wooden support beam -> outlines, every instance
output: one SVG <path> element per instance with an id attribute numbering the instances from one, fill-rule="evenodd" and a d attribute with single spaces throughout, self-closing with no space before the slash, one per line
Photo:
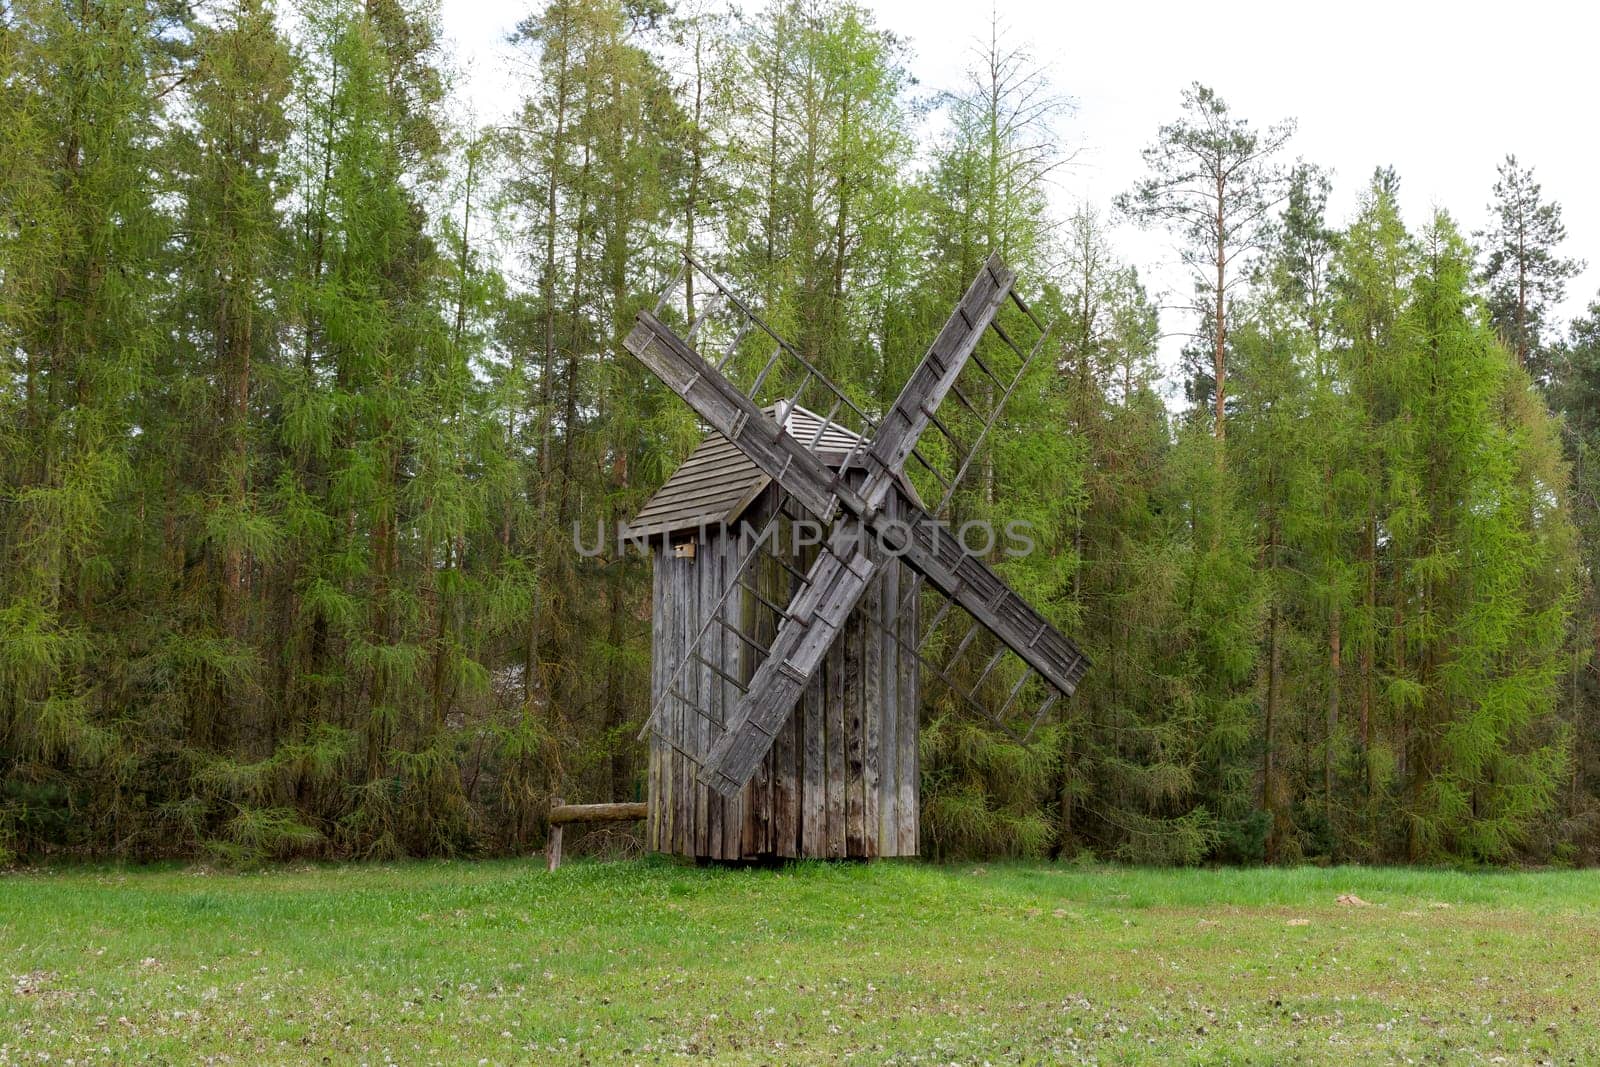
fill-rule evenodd
<path id="1" fill-rule="evenodd" d="M 642 802 L 605 803 L 573 805 L 564 804 L 559 798 L 553 798 L 549 820 L 552 825 L 562 825 L 570 823 L 583 822 L 631 821 L 643 819 L 647 816 L 647 804 Z"/>

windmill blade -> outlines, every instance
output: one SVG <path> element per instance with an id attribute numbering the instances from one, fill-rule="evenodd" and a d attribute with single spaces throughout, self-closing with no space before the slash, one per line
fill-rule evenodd
<path id="1" fill-rule="evenodd" d="M 880 507 L 895 478 L 901 475 L 923 432 L 937 420 L 936 411 L 951 390 L 1007 296 L 1011 294 L 1015 276 L 995 254 L 989 258 L 907 382 L 877 430 L 867 454 L 875 468 L 870 470 L 862 494 L 873 509 Z"/>
<path id="2" fill-rule="evenodd" d="M 624 340 L 625 348 L 687 402 L 706 423 L 719 432 L 823 522 L 831 521 L 838 511 L 840 492 L 847 493 L 827 466 L 681 338 L 648 311 L 640 311 L 633 329 Z"/>
<path id="3" fill-rule="evenodd" d="M 875 532 L 893 552 L 941 593 L 964 609 L 1063 695 L 1070 696 L 1091 663 L 1085 654 L 1015 591 L 981 558 L 968 552 L 956 535 L 926 512 L 909 505 L 910 518 L 903 524 L 880 524 Z"/>
<path id="4" fill-rule="evenodd" d="M 877 568 L 865 550 L 861 522 L 849 515 L 841 521 L 808 572 L 801 592 L 796 596 L 766 658 L 762 661 L 721 734 L 703 759 L 700 779 L 723 796 L 735 796 L 756 770 L 874 576 Z"/>

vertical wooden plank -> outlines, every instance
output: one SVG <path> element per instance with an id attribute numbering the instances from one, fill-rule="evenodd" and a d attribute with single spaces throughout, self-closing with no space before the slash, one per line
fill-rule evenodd
<path id="1" fill-rule="evenodd" d="M 899 856 L 897 811 L 898 803 L 898 672 L 901 653 L 898 642 L 899 632 L 896 612 L 901 594 L 900 567 L 897 559 L 889 558 L 883 569 L 882 611 L 879 617 L 881 625 L 877 635 L 882 647 L 881 704 L 879 715 L 882 727 L 879 745 L 879 811 L 878 815 L 879 855 Z"/>
<path id="2" fill-rule="evenodd" d="M 722 857 L 726 859 L 739 859 L 742 839 L 743 807 L 740 796 L 724 800 Z M 737 636 L 724 628 L 721 629 L 725 668 L 733 677 L 743 681 L 748 678 L 744 650 Z M 723 548 L 720 553 L 724 587 L 731 586 L 744 555 L 739 535 L 736 531 L 723 538 Z M 730 596 L 724 609 L 727 620 L 734 625 L 743 625 L 743 595 L 736 590 Z M 726 682 L 724 709 L 731 709 L 740 697 L 738 689 Z"/>
<path id="3" fill-rule="evenodd" d="M 775 774 L 775 753 L 769 748 L 756 775 L 756 831 L 755 852 L 766 855 L 773 853 L 773 794 Z M 761 587 L 764 598 L 773 603 L 782 603 L 778 582 L 782 573 L 775 560 L 764 556 L 761 562 Z M 762 646 L 769 648 L 775 641 L 779 620 L 770 608 L 762 605 L 760 609 L 762 621 L 759 641 Z M 779 489 L 775 484 L 766 491 L 772 495 L 772 507 L 777 508 Z M 772 547 L 774 551 L 787 541 L 784 537 Z"/>
<path id="4" fill-rule="evenodd" d="M 864 639 L 862 615 L 859 606 L 848 618 L 844 631 L 844 666 L 845 718 L 846 854 L 851 857 L 864 856 L 864 807 L 863 803 L 864 719 L 863 697 Z"/>
<path id="5" fill-rule="evenodd" d="M 825 684 L 826 666 L 821 669 L 803 693 L 800 713 L 803 717 L 802 760 L 802 794 L 800 806 L 801 833 L 800 854 L 810 858 L 826 857 L 826 784 L 824 750 L 825 736 Z"/>
<path id="6" fill-rule="evenodd" d="M 725 560 L 727 532 L 712 530 L 700 560 L 710 594 L 703 603 L 703 624 L 712 618 L 712 610 L 725 590 Z M 723 822 L 727 804 L 720 795 L 707 790 L 706 855 L 713 859 L 723 859 Z M 727 683 L 708 669 L 706 709 L 714 717 L 707 730 L 708 741 L 715 738 L 728 708 Z M 722 629 L 712 620 L 701 647 L 702 654 L 724 671 L 731 671 L 723 655 L 724 646 Z"/>
<path id="7" fill-rule="evenodd" d="M 826 683 L 826 728 L 825 745 L 827 762 L 826 781 L 826 854 L 831 858 L 843 858 L 846 854 L 845 811 L 845 697 L 844 678 L 845 639 L 842 633 L 829 650 L 825 659 Z"/>
<path id="8" fill-rule="evenodd" d="M 857 608 L 862 617 L 862 629 L 864 649 L 863 678 L 863 766 L 862 770 L 863 826 L 863 856 L 870 858 L 879 854 L 879 790 L 880 756 L 879 749 L 881 725 L 885 712 L 882 681 L 884 636 L 878 624 L 882 616 L 884 583 L 881 572 L 868 585 L 863 604 Z"/>
<path id="9" fill-rule="evenodd" d="M 689 633 L 694 613 L 695 594 L 690 560 L 673 558 L 676 597 L 675 620 L 675 668 L 687 655 Z M 676 852 L 689 857 L 694 854 L 693 830 L 694 826 L 695 769 L 691 761 L 680 753 L 677 761 L 680 769 L 678 784 L 679 792 L 676 819 Z M 694 713 L 689 703 L 694 697 L 698 679 L 698 673 L 686 667 L 679 677 L 677 687 L 682 696 L 677 702 L 679 710 L 677 739 L 684 750 L 693 751 L 694 737 L 693 733 Z"/>
<path id="10" fill-rule="evenodd" d="M 801 772 L 799 812 L 799 855 L 809 858 L 822 858 L 826 856 L 826 775 L 825 752 L 826 658 L 804 692 L 796 713 L 801 720 L 800 754 Z M 817 555 L 817 549 L 809 547 L 800 552 L 799 568 L 808 572 Z"/>
<path id="11" fill-rule="evenodd" d="M 774 740 L 774 762 L 772 828 L 772 849 L 779 857 L 792 858 L 797 855 L 799 833 L 800 777 L 800 714 L 797 706 L 790 713 Z M 775 565 L 773 603 L 789 604 L 798 589 L 798 581 L 790 574 Z M 787 554 L 793 542 L 780 546 L 780 552 Z M 798 558 L 786 559 L 798 571 Z M 774 619 L 774 630 L 782 621 Z"/>
<path id="12" fill-rule="evenodd" d="M 691 653 L 697 653 L 705 659 L 711 658 L 696 640 L 715 600 L 715 590 L 711 578 L 715 571 L 712 547 L 702 538 L 696 546 L 696 554 L 690 560 L 693 584 L 696 590 L 696 603 L 687 637 Z M 712 706 L 713 683 L 716 679 L 709 665 L 696 658 L 692 663 L 698 677 L 695 693 L 700 709 L 694 713 L 693 735 L 697 741 L 692 751 L 700 753 L 708 752 L 712 739 L 711 725 L 705 714 Z M 695 821 L 694 828 L 695 856 L 711 856 L 709 837 L 711 790 L 696 779 L 695 790 Z"/>
<path id="13" fill-rule="evenodd" d="M 898 688 L 897 768 L 898 796 L 896 815 L 898 822 L 897 833 L 900 856 L 913 856 L 919 853 L 919 825 L 920 765 L 919 761 L 920 663 L 914 651 L 918 646 L 921 612 L 920 595 L 912 598 L 898 620 L 905 652 L 900 664 Z M 903 587 L 915 580 L 910 571 L 902 566 L 901 581 Z"/>
<path id="14" fill-rule="evenodd" d="M 780 857 L 793 858 L 796 854 L 798 839 L 798 795 L 799 781 L 797 771 L 798 749 L 798 716 L 792 712 L 775 738 L 774 748 L 773 799 L 771 842 L 773 852 Z"/>
<path id="15" fill-rule="evenodd" d="M 678 662 L 679 650 L 679 616 L 681 609 L 681 598 L 678 586 L 678 561 L 674 559 L 669 544 L 663 558 L 668 656 L 664 676 L 668 691 L 665 717 L 665 725 L 674 744 L 670 756 L 670 772 L 666 786 L 668 801 L 668 822 L 666 828 L 669 852 L 681 852 L 681 834 L 682 758 L 676 745 L 681 745 L 681 702 L 673 692 L 672 676 Z"/>
<path id="16" fill-rule="evenodd" d="M 674 584 L 674 566 L 669 547 L 663 551 L 661 562 L 663 604 L 661 617 L 663 658 L 662 684 L 666 694 L 660 726 L 666 736 L 674 741 L 678 738 L 678 701 L 670 694 L 671 678 L 676 662 L 676 625 L 677 605 Z M 661 835 L 662 851 L 671 853 L 677 850 L 678 803 L 679 799 L 680 758 L 675 747 L 667 744 L 663 753 Z"/>
<path id="17" fill-rule="evenodd" d="M 654 710 L 663 688 L 663 671 L 665 662 L 662 589 L 663 577 L 661 552 L 652 545 L 652 633 L 651 638 L 652 656 L 650 701 L 647 713 Z M 648 815 L 646 825 L 647 848 L 652 851 L 665 851 L 662 846 L 663 812 L 661 790 L 663 766 L 666 749 L 653 730 L 648 738 L 649 752 L 647 788 Z"/>
<path id="18" fill-rule="evenodd" d="M 765 852 L 766 806 L 770 801 L 770 751 L 742 792 L 744 815 L 741 857 L 753 857 Z M 749 623 L 742 629 L 759 645 L 769 647 L 773 638 L 770 611 L 751 594 L 747 597 Z M 764 491 L 752 519 L 753 529 L 760 530 L 772 514 L 778 490 L 774 484 Z M 767 595 L 770 564 L 762 558 L 751 563 L 745 578 L 763 596 Z M 759 654 L 747 647 L 749 669 L 745 676 L 748 680 L 759 666 Z M 746 539 L 746 550 L 751 553 L 758 553 L 755 537 L 751 532 Z"/>

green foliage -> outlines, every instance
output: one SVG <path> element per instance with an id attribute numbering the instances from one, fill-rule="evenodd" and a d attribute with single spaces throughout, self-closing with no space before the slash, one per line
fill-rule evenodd
<path id="1" fill-rule="evenodd" d="M 1552 306 L 1562 302 L 1566 281 L 1583 271 L 1583 262 L 1560 255 L 1558 248 L 1567 235 L 1559 203 L 1545 201 L 1532 168 L 1521 165 L 1510 153 L 1499 166 L 1490 206 L 1492 229 L 1479 235 L 1485 240 L 1482 274 L 1491 324 L 1522 366 L 1537 378 L 1546 379 L 1551 372 L 1546 345 L 1547 317 Z"/>
<path id="2" fill-rule="evenodd" d="M 1052 215 L 1068 109 L 1031 54 L 992 22 L 963 81 L 926 103 L 914 99 L 907 47 L 853 0 L 776 0 L 753 9 L 548 0 L 517 25 L 519 109 L 504 129 L 471 130 L 453 115 L 437 7 L 431 0 L 308 0 L 287 20 L 266 0 L 182 7 L 126 0 L 70 5 L 16 0 L 0 27 L 0 861 L 70 851 L 258 862 L 290 856 L 456 855 L 537 847 L 549 796 L 626 799 L 639 795 L 649 674 L 649 566 L 635 554 L 579 558 L 569 536 L 629 518 L 700 437 L 694 418 L 619 343 L 684 251 L 710 262 L 868 414 L 884 411 L 984 258 L 997 252 L 1019 271 L 1030 307 L 1056 324 L 947 508 L 953 521 L 1028 522 L 1034 552 L 995 564 L 1032 604 L 1085 647 L 1096 667 L 1027 741 L 930 685 L 922 737 L 924 851 L 940 856 L 1098 855 L 1138 863 L 1595 858 L 1600 847 L 1600 689 L 1594 667 L 1600 534 L 1600 310 L 1558 344 L 1548 314 L 1568 274 L 1558 208 L 1508 159 L 1483 269 L 1444 217 L 1414 236 L 1400 219 L 1393 171 L 1378 171 L 1344 229 L 1326 219 L 1331 180 L 1314 166 L 1275 163 L 1292 125 L 1256 128 L 1198 85 L 1144 156 L 1150 171 L 1121 207 L 1177 232 L 1201 297 L 1194 337 L 1211 366 L 1187 386 L 1217 412 L 1169 412 L 1156 356 L 1164 324 L 1137 271 L 1117 255 L 1094 209 Z M 946 404 L 947 427 L 970 443 L 983 420 Z M 986 409 L 1000 389 L 979 381 L 971 394 Z"/>

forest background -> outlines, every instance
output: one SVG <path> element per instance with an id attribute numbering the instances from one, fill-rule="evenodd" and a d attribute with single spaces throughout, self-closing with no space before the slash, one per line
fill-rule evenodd
<path id="1" fill-rule="evenodd" d="M 0 829 L 0 856 L 353 857 L 518 852 L 540 846 L 548 798 L 634 799 L 640 790 L 649 670 L 649 562 L 574 551 L 571 529 L 626 520 L 699 438 L 692 416 L 623 352 L 619 339 L 687 252 L 706 258 L 868 410 L 884 408 L 985 256 L 1000 253 L 1059 325 L 993 441 L 993 472 L 956 510 L 1031 521 L 1040 549 L 1003 571 L 1096 661 L 1080 692 L 1026 745 L 935 691 L 923 711 L 924 851 L 931 856 L 1088 853 L 1142 863 L 1360 861 L 1589 863 L 1600 857 L 1600 467 L 1600 301 L 1567 321 L 1566 286 L 1583 270 L 1529 161 L 1508 156 L 1476 202 L 1404 218 L 1395 170 L 1378 165 L 1346 218 L 1329 218 L 1330 173 L 1297 155 L 1292 119 L 1238 115 L 1211 87 L 1175 85 L 1171 121 L 1149 131 L 1141 176 L 1110 203 L 1060 211 L 1053 184 L 1072 162 L 1069 107 L 1023 42 L 985 17 L 966 82 L 930 97 L 910 82 L 908 46 L 847 1 L 785 0 L 738 13 L 710 5 L 559 0 L 534 8 L 514 31 L 516 106 L 507 122 L 473 123 L 426 1 L 0 3 Z M 1125 221 L 1174 242 L 1190 280 L 1178 293 L 1153 294 L 1110 236 Z M 1183 339 L 1163 338 L 1161 304 L 1182 304 Z"/>

